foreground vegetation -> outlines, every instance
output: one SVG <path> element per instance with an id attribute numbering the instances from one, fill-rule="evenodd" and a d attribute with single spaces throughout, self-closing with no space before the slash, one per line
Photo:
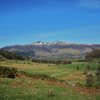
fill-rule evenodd
<path id="1" fill-rule="evenodd" d="M 86 74 L 87 68 L 91 73 L 91 71 L 94 73 L 98 67 L 99 65 L 100 64 L 94 61 L 92 62 L 74 62 L 74 60 L 72 64 L 60 64 L 58 65 L 54 64 L 36 63 L 32 62 L 29 60 L 25 61 L 13 60 L 8 60 L 6 61 L 2 61 L 0 62 L 0 66 L 2 66 L 5 68 L 14 69 L 12 68 L 17 69 L 16 76 L 14 79 L 10 78 L 0 78 L 0 100 L 41 100 L 99 100 L 100 98 L 100 89 L 93 86 L 94 87 L 86 87 Z M 88 69 L 87 65 L 88 66 L 90 66 L 91 70 Z"/>
<path id="2" fill-rule="evenodd" d="M 70 88 L 69 86 L 59 83 L 52 82 L 50 81 L 36 80 L 26 77 L 22 77 L 21 78 L 11 79 L 4 78 L 6 79 L 0 79 L 0 100 L 99 100 L 100 98 L 100 96 L 97 95 L 92 93 L 92 94 L 81 93 L 82 91 L 75 90 Z"/>

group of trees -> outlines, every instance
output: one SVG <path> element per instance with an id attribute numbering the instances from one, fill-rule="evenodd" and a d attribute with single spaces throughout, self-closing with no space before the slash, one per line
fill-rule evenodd
<path id="1" fill-rule="evenodd" d="M 71 64 L 72 62 L 71 61 L 63 60 L 54 60 L 42 59 L 32 59 L 33 62 L 41 63 L 45 63 L 58 64 L 56 65 L 63 64 Z"/>
<path id="2" fill-rule="evenodd" d="M 87 53 L 86 58 L 87 59 L 99 59 L 100 57 L 100 49 L 96 49 L 98 50 L 95 50 L 89 53 Z"/>

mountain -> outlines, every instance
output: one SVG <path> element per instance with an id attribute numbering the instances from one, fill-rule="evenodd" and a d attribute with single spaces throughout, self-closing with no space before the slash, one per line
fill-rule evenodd
<path id="1" fill-rule="evenodd" d="M 11 52 L 15 52 L 21 55 L 24 55 L 28 57 L 39 58 L 84 58 L 88 51 L 89 52 L 90 52 L 96 49 L 100 49 L 100 44 L 94 44 L 96 45 L 92 44 L 94 45 L 90 44 L 92 45 L 86 44 L 77 44 L 64 42 L 60 41 L 54 42 L 47 42 L 37 41 L 39 42 L 35 42 L 31 44 L 25 45 L 20 45 L 8 46 L 1 49 L 3 49 Z"/>

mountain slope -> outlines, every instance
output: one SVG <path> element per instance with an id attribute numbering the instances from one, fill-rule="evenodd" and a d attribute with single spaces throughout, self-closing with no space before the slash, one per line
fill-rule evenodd
<path id="1" fill-rule="evenodd" d="M 15 52 L 10 52 L 6 50 L 2 49 L 0 49 L 0 60 L 4 60 L 9 59 L 13 60 L 15 59 L 18 60 L 16 59 L 20 60 L 23 60 L 25 58 L 23 56 L 19 55 Z"/>
<path id="2" fill-rule="evenodd" d="M 42 57 L 46 58 L 50 57 L 55 58 L 81 58 L 85 57 L 86 53 L 89 52 L 90 52 L 96 49 L 100 49 L 100 45 L 99 44 L 97 45 L 93 45 L 79 44 L 69 43 L 63 42 L 57 41 L 59 42 L 43 42 L 39 41 L 28 45 L 22 45 L 8 46 L 3 48 L 3 49 L 8 51 L 13 52 L 13 51 L 21 54 L 22 55 L 27 55 L 29 57 L 40 58 L 40 57 L 44 58 Z"/>

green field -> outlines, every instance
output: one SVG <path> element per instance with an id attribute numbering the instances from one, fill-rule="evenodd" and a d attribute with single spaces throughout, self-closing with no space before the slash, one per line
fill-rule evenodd
<path id="1" fill-rule="evenodd" d="M 89 89 L 84 87 L 85 86 L 80 87 L 76 86 L 77 87 L 73 87 L 72 85 L 65 83 L 66 81 L 71 83 L 79 83 L 84 84 L 85 82 L 85 76 L 83 73 L 86 68 L 86 67 L 88 64 L 93 68 L 95 69 L 98 65 L 97 63 L 78 62 L 73 62 L 72 64 L 60 65 L 51 64 L 35 63 L 28 61 L 3 61 L 5 62 L 0 62 L 0 66 L 5 66 L 17 68 L 18 71 L 23 71 L 29 74 L 35 75 L 34 74 L 46 75 L 50 77 L 52 77 L 60 81 L 55 81 L 44 79 L 46 80 L 38 79 L 34 79 L 34 78 L 21 75 L 21 76 L 14 78 L 16 79 L 4 78 L 0 78 L 0 100 L 100 100 L 100 96 L 99 92 L 94 90 L 94 88 Z M 77 65 L 79 69 L 77 71 Z"/>

